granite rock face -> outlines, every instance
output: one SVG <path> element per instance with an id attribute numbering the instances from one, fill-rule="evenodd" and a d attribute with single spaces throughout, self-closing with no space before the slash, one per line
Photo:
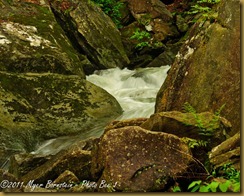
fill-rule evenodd
<path id="1" fill-rule="evenodd" d="M 169 111 L 176 110 L 180 110 L 185 102 L 189 102 L 198 112 L 203 112 L 208 111 L 215 112 L 225 104 L 222 115 L 231 122 L 233 128 L 230 134 L 233 135 L 240 131 L 240 99 L 240 73 L 241 69 L 240 62 L 240 2 L 235 0 L 229 1 L 222 1 L 216 6 L 215 11 L 218 15 L 214 21 L 204 20 L 203 19 L 193 25 L 188 33 L 188 38 L 183 45 L 180 50 L 175 61 L 172 66 L 165 81 L 160 90 L 157 96 L 155 112 Z"/>
<path id="2" fill-rule="evenodd" d="M 33 1 L 28 2 L 23 0 L 19 1 L 11 1 L 1 0 L 0 3 L 1 10 L 0 23 L 0 70 L 20 73 L 27 72 L 32 72 L 39 73 L 48 72 L 64 74 L 75 74 L 84 78 L 83 66 L 89 65 L 90 63 L 88 59 L 84 56 L 79 58 L 80 55 L 77 52 L 72 46 L 70 41 L 63 30 L 57 22 L 48 4 L 44 1 Z"/>
<path id="3" fill-rule="evenodd" d="M 76 49 L 81 53 L 85 54 L 90 61 L 92 62 L 92 66 L 86 66 L 84 71 L 88 74 L 92 73 L 94 70 L 101 69 L 120 67 L 121 68 L 125 67 L 129 62 L 129 60 L 125 52 L 120 35 L 120 33 L 111 19 L 95 4 L 91 1 L 86 0 L 81 2 L 76 0 L 52 0 L 50 1 L 52 9 L 61 25 L 68 35 L 72 41 Z"/>

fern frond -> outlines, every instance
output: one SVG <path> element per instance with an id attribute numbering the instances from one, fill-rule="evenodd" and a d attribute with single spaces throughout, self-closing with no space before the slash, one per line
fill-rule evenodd
<path id="1" fill-rule="evenodd" d="M 187 102 L 186 101 L 183 105 L 183 109 L 184 111 L 189 113 L 196 114 L 196 110 Z"/>

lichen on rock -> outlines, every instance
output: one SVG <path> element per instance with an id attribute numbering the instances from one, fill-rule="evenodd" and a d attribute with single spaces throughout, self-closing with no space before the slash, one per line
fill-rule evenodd
<path id="1" fill-rule="evenodd" d="M 36 4 L 36 2 L 29 3 L 24 1 L 11 3 L 3 1 L 5 3 L 0 16 L 0 49 L 1 53 L 0 62 L 0 70 L 4 71 L 19 72 L 49 72 L 65 74 L 77 74 L 84 78 L 83 66 L 89 64 L 89 60 L 82 56 L 83 61 L 80 61 L 79 55 L 72 46 L 61 27 L 57 23 L 53 14 L 47 3 Z"/>

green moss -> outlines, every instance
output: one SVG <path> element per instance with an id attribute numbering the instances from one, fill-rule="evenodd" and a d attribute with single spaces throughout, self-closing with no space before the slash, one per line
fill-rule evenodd
<path id="1" fill-rule="evenodd" d="M 55 69 L 60 69 L 57 67 L 62 67 L 66 65 L 65 69 L 71 71 L 76 74 L 84 76 L 82 72 L 82 67 L 77 53 L 74 49 L 69 41 L 65 36 L 63 29 L 58 25 L 54 16 L 51 10 L 47 7 L 42 6 L 30 3 L 19 3 L 19 9 L 12 10 L 11 17 L 6 13 L 1 16 L 2 19 L 29 26 L 33 26 L 37 28 L 37 33 L 34 34 L 41 37 L 46 40 L 50 41 L 53 46 L 58 45 L 60 47 L 51 48 L 47 47 L 44 51 L 42 47 L 36 47 L 31 49 L 36 51 L 30 55 L 34 56 L 42 62 L 46 60 L 48 66 L 52 66 L 49 64 L 55 59 L 50 59 L 47 54 L 54 57 L 58 54 L 60 54 L 60 58 L 57 58 L 55 64 Z M 23 46 L 27 45 L 26 46 L 26 52 L 28 55 L 29 49 L 29 42 L 18 40 L 22 43 L 18 46 L 21 47 L 21 51 L 23 51 Z M 23 62 L 19 62 L 19 66 L 22 70 L 23 65 L 27 63 Z M 44 63 L 37 62 L 33 64 L 39 65 L 37 64 L 43 65 Z M 16 62 L 14 62 L 14 66 L 18 70 Z M 47 67 L 43 69 L 52 69 L 51 67 L 49 68 Z M 65 73 L 65 70 L 60 70 L 60 71 Z"/>

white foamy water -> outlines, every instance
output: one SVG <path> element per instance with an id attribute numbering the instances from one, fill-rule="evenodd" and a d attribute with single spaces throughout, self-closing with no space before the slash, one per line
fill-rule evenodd
<path id="1" fill-rule="evenodd" d="M 91 75 L 87 76 L 87 80 L 100 87 L 104 89 L 108 92 L 115 97 L 120 104 L 124 111 L 122 115 L 118 119 L 125 119 L 141 117 L 148 117 L 154 113 L 154 109 L 156 97 L 157 92 L 163 83 L 167 75 L 167 71 L 169 70 L 170 66 L 161 66 L 163 67 L 151 68 L 144 68 L 133 70 L 115 68 L 106 70 L 98 71 Z M 97 121 L 97 125 L 88 131 L 84 132 L 77 136 L 66 136 L 45 141 L 31 154 L 47 155 L 51 154 L 55 154 L 61 150 L 67 148 L 71 145 L 78 141 L 87 139 L 91 137 L 99 137 L 103 132 L 104 125 L 99 125 L 99 118 Z"/>
<path id="2" fill-rule="evenodd" d="M 124 119 L 140 117 L 148 117 L 154 113 L 154 109 L 156 97 L 157 92 L 163 83 L 167 75 L 167 71 L 169 70 L 170 66 L 161 66 L 163 67 L 143 68 L 132 70 L 115 68 L 106 70 L 98 71 L 91 75 L 87 76 L 87 80 L 104 89 L 108 92 L 115 97 L 120 104 L 124 111 L 124 113 L 117 119 Z"/>

